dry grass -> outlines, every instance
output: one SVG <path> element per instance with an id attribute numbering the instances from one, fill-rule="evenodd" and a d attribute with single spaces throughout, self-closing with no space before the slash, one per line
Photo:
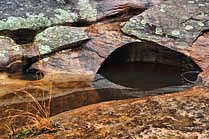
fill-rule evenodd
<path id="1" fill-rule="evenodd" d="M 53 89 L 52 82 L 50 85 L 49 95 L 48 93 L 46 97 L 44 90 L 42 93 L 42 97 L 47 99 L 47 101 L 41 101 L 41 102 L 36 98 L 29 92 L 23 89 L 19 90 L 18 91 L 14 93 L 19 99 L 24 100 L 24 96 L 26 96 L 31 99 L 32 103 L 26 105 L 30 105 L 28 110 L 26 107 L 22 109 L 13 108 L 9 108 L 4 111 L 4 117 L 0 118 L 1 126 L 6 132 L 4 133 L 8 134 L 7 137 L 14 138 L 30 137 L 31 136 L 40 134 L 44 132 L 54 132 L 55 128 L 52 121 L 50 119 L 50 112 L 51 96 Z M 19 93 L 21 92 L 21 96 Z M 23 93 L 26 95 L 22 95 Z"/>

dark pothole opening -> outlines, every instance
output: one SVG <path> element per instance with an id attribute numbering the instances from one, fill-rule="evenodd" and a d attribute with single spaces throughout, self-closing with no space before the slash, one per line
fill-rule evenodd
<path id="1" fill-rule="evenodd" d="M 195 83 L 198 79 L 198 75 L 201 71 L 201 68 L 189 57 L 183 54 L 162 46 L 149 42 L 137 42 L 135 43 L 131 43 L 123 46 L 114 51 L 102 64 L 100 68 L 97 73 L 101 75 L 113 83 L 123 86 L 131 88 L 136 88 L 140 90 L 145 91 L 174 86 L 180 86 Z"/>
<path id="2" fill-rule="evenodd" d="M 38 30 L 28 29 L 17 29 L 19 30 L 9 31 L 8 30 L 2 31 L 1 30 L 0 35 L 6 36 L 12 38 L 16 43 L 21 45 L 24 44 L 29 44 L 33 42 L 35 37 L 38 33 L 39 32 Z"/>
<path id="3" fill-rule="evenodd" d="M 10 73 L 8 76 L 9 78 L 14 79 L 26 80 L 31 81 L 39 80 L 44 78 L 44 73 L 41 71 L 37 69 L 27 69 L 26 71 L 20 72 Z"/>

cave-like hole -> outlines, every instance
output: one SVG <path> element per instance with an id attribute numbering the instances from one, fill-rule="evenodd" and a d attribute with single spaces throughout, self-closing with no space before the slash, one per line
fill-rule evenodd
<path id="1" fill-rule="evenodd" d="M 140 90 L 152 90 L 166 87 L 177 86 L 185 85 L 193 83 L 198 79 L 198 75 L 201 71 L 201 70 L 190 57 L 178 52 L 157 44 L 149 42 L 136 42 L 134 43 L 127 44 L 115 50 L 102 64 L 100 68 L 97 73 L 101 75 L 113 83 L 127 87 L 133 88 L 137 88 Z"/>
<path id="2" fill-rule="evenodd" d="M 39 31 L 38 30 L 28 29 L 19 29 L 17 30 L 12 31 L 6 30 L 2 31 L 1 30 L 0 35 L 6 36 L 11 38 L 18 44 L 27 44 L 32 43 L 36 35 Z"/>
<path id="3" fill-rule="evenodd" d="M 9 78 L 14 79 L 18 79 L 32 81 L 39 80 L 43 78 L 44 78 L 44 73 L 41 71 L 37 69 L 27 69 L 26 71 L 20 72 L 10 73 L 8 76 Z"/>

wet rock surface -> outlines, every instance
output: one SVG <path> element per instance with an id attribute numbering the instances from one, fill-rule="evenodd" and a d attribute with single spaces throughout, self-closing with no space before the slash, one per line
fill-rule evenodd
<path id="1" fill-rule="evenodd" d="M 180 0 L 178 2 L 170 0 L 163 2 L 158 5 L 152 7 L 141 14 L 132 18 L 122 27 L 122 31 L 127 34 L 135 36 L 139 39 L 151 41 L 164 46 L 183 53 L 193 58 L 203 70 L 208 66 L 208 62 L 206 62 L 208 55 L 203 53 L 199 56 L 200 51 L 204 51 L 204 52 L 208 51 L 208 46 L 207 41 L 202 41 L 208 39 L 208 34 L 207 32 L 209 24 L 208 23 L 209 19 L 208 12 L 208 8 L 209 4 L 205 1 L 192 1 L 188 0 L 184 1 Z"/>
<path id="2" fill-rule="evenodd" d="M 148 97 L 141 99 L 133 99 L 120 101 L 116 101 L 96 104 L 74 110 L 60 114 L 51 118 L 65 127 L 65 129 L 57 132 L 58 133 L 41 135 L 35 138 L 46 138 L 46 137 L 75 139 L 86 138 L 98 139 L 103 138 L 141 138 L 194 138 L 207 139 L 209 136 L 209 121 L 208 117 L 209 117 L 208 105 L 209 99 L 208 89 L 195 88 L 195 89 L 190 90 L 180 93 L 171 94 L 162 96 Z"/>
<path id="3" fill-rule="evenodd" d="M 43 105 L 51 103 L 50 108 L 47 107 L 47 115 L 64 127 L 60 129 L 55 133 L 36 135 L 34 138 L 102 138 L 192 138 L 209 139 L 208 103 L 209 67 L 209 17 L 208 13 L 209 3 L 205 0 L 196 1 L 192 0 L 79 0 L 72 1 L 68 0 L 1 0 L 0 5 L 0 120 L 1 125 L 6 125 L 6 129 L 13 120 L 8 120 L 7 116 L 11 116 L 10 110 L 23 110 L 28 112 L 37 113 L 37 109 L 33 107 L 38 102 Z M 163 71 L 159 70 L 159 75 L 171 65 L 180 68 L 178 80 L 185 79 L 179 75 L 190 73 L 200 75 L 192 82 L 187 82 L 179 86 L 171 85 L 149 90 L 142 90 L 110 81 L 99 73 L 104 64 L 129 64 L 142 62 L 153 64 L 165 64 Z M 16 129 L 21 128 L 28 124 L 18 120 L 10 127 Z M 4 127 L 0 127 L 0 136 L 7 135 L 12 131 L 7 132 Z M 122 100 L 105 103 L 95 104 L 101 102 L 112 100 Z M 96 104 L 89 106 L 85 105 Z"/>

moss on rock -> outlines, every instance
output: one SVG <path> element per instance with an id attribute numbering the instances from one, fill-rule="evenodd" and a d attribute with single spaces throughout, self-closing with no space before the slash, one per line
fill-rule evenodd
<path id="1" fill-rule="evenodd" d="M 45 54 L 53 52 L 55 50 L 60 48 L 61 47 L 87 39 L 88 39 L 88 37 L 86 33 L 81 29 L 76 27 L 60 26 L 54 26 L 56 27 L 52 27 L 48 28 L 42 32 L 38 34 L 35 38 L 35 44 L 37 44 L 39 48 L 40 54 Z"/>
<path id="2" fill-rule="evenodd" d="M 6 19 L 0 20 L 0 31 L 3 30 L 9 30 L 26 29 L 37 29 L 51 26 L 55 24 L 59 24 L 69 22 L 75 22 L 77 19 L 77 15 L 74 13 L 69 13 L 68 11 L 60 9 L 55 9 L 55 13 L 54 17 L 48 17 L 41 13 L 37 15 L 30 15 L 28 14 L 26 18 L 20 17 L 12 17 L 14 16 L 9 17 Z"/>
<path id="3" fill-rule="evenodd" d="M 84 20 L 92 22 L 92 21 L 96 21 L 97 11 L 97 9 L 92 6 L 89 0 L 78 0 L 78 6 L 80 11 L 79 14 L 81 18 L 81 20 Z"/>

